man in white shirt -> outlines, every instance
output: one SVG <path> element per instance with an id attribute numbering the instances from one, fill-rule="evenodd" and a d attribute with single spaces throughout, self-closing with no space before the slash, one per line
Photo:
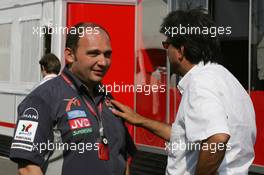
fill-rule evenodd
<path id="1" fill-rule="evenodd" d="M 45 55 L 44 55 L 39 62 L 41 69 L 41 73 L 43 77 L 42 81 L 38 84 L 41 85 L 47 81 L 51 79 L 56 77 L 59 74 L 61 66 L 60 62 L 56 55 L 52 54 L 53 53 L 49 53 Z"/>
<path id="2" fill-rule="evenodd" d="M 214 23 L 206 14 L 199 10 L 192 10 L 188 11 L 180 11 L 172 12 L 165 18 L 161 27 L 161 32 L 167 36 L 167 40 L 163 43 L 170 61 L 172 71 L 183 77 L 177 86 L 182 95 L 181 101 L 176 118 L 172 126 L 152 120 L 135 113 L 129 108 L 114 100 L 111 101 L 118 109 L 113 109 L 113 113 L 123 118 L 132 124 L 142 127 L 167 140 L 166 149 L 168 152 L 168 162 L 166 171 L 166 175 L 213 175 L 217 174 L 222 175 L 247 175 L 249 166 L 252 164 L 254 157 L 254 146 L 256 135 L 255 112 L 250 97 L 236 78 L 226 69 L 218 63 L 221 58 L 220 47 L 217 37 L 211 35 L 210 33 L 180 34 L 167 30 L 183 27 L 197 27 L 201 29 L 215 27 Z"/>

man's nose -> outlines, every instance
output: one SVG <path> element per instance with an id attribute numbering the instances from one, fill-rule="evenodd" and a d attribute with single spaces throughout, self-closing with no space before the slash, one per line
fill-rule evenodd
<path id="1" fill-rule="evenodd" d="M 104 54 L 101 54 L 98 61 L 98 65 L 102 66 L 106 66 L 107 64 L 106 58 L 105 58 Z"/>

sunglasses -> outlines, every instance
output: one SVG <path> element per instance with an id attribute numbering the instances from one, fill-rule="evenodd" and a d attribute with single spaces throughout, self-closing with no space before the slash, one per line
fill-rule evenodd
<path id="1" fill-rule="evenodd" d="M 171 43 L 172 42 L 166 41 L 162 41 L 162 44 L 164 49 L 168 49 L 168 48 Z"/>

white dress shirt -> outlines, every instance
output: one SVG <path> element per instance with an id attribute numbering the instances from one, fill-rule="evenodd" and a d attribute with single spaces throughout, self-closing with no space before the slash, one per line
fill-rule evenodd
<path id="1" fill-rule="evenodd" d="M 226 69 L 222 66 L 217 64 L 209 63 L 205 65 L 201 62 L 190 70 L 180 81 L 178 87 L 182 95 L 181 101 L 175 121 L 172 126 L 171 140 L 166 147 L 168 152 L 168 161 L 166 175 L 194 175 L 199 153 L 199 148 L 193 145 L 211 136 L 218 133 L 227 133 L 230 137 L 225 156 L 218 170 L 219 175 L 247 175 L 249 166 L 252 164 L 254 157 L 254 145 L 256 137 L 256 129 L 254 108 L 251 100 L 248 94 L 236 78 Z M 209 147 L 201 147 L 206 150 Z M 211 147 L 216 145 L 207 145 Z"/>
<path id="2" fill-rule="evenodd" d="M 47 74 L 42 80 L 39 84 L 40 85 L 41 85 L 49 80 L 50 80 L 54 78 L 58 76 L 57 75 L 52 73 L 53 74 Z"/>

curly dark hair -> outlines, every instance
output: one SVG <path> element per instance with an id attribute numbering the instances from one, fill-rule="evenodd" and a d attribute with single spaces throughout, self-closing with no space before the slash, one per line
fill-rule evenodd
<path id="1" fill-rule="evenodd" d="M 190 10 L 183 11 L 183 10 L 174 11 L 168 14 L 165 18 L 161 26 L 160 32 L 166 35 L 168 39 L 173 46 L 178 49 L 182 46 L 184 46 L 184 53 L 183 53 L 187 60 L 193 64 L 197 64 L 202 61 L 205 63 L 210 62 L 221 63 L 222 57 L 219 39 L 217 36 L 212 37 L 210 33 L 206 34 L 202 33 L 188 34 L 179 34 L 173 35 L 166 33 L 166 29 L 175 27 L 179 29 L 181 25 L 181 27 L 190 28 L 190 27 L 203 29 L 204 28 L 208 28 L 217 27 L 215 23 L 206 12 L 204 9 L 194 9 Z"/>

